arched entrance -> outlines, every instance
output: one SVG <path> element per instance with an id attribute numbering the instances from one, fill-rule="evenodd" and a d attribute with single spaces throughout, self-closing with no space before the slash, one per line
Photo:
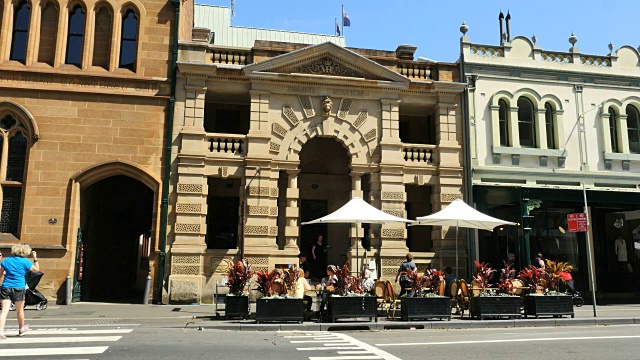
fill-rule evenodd
<path id="1" fill-rule="evenodd" d="M 80 225 L 82 245 L 82 274 L 80 280 L 80 299 L 84 301 L 138 302 L 142 300 L 146 277 L 149 273 L 149 264 L 150 242 L 154 204 L 154 192 L 145 184 L 126 175 L 115 175 L 98 181 L 83 189 L 80 195 Z"/>
<path id="2" fill-rule="evenodd" d="M 303 146 L 299 156 L 300 162 L 299 166 L 300 172 L 298 180 L 298 184 L 300 191 L 300 212 L 301 222 L 312 220 L 325 215 L 336 210 L 350 199 L 351 184 L 350 171 L 350 156 L 346 149 L 335 139 L 317 137 L 310 140 Z M 302 251 L 310 252 L 312 244 L 316 239 L 318 235 L 323 235 L 325 242 L 328 246 L 327 263 L 341 265 L 347 260 L 347 254 L 350 244 L 348 224 L 316 224 L 302 226 L 300 232 L 301 239 L 300 244 Z M 316 276 L 323 275 L 322 266 L 317 266 Z"/>

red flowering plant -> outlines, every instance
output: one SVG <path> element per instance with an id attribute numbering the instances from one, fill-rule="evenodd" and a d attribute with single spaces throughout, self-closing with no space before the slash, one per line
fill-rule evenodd
<path id="1" fill-rule="evenodd" d="M 406 275 L 406 277 L 411 284 L 413 296 L 418 296 L 418 297 L 422 295 L 422 289 L 426 281 L 426 277 L 424 275 L 420 275 L 417 269 L 412 269 L 408 268 L 400 274 Z M 405 296 L 411 296 L 409 295 L 402 295 Z"/>
<path id="2" fill-rule="evenodd" d="M 473 279 L 481 288 L 484 292 L 489 285 L 495 274 L 495 270 L 490 267 L 488 263 L 481 263 L 477 261 L 474 261 L 475 268 L 475 274 L 473 275 Z"/>
<path id="3" fill-rule="evenodd" d="M 566 282 L 562 277 L 562 273 L 566 272 L 570 272 L 573 270 L 573 266 L 572 266 L 566 262 L 546 260 L 545 277 L 546 287 L 545 292 L 559 292 L 561 283 L 562 284 Z"/>
<path id="4" fill-rule="evenodd" d="M 349 261 L 347 261 L 342 268 L 336 267 L 335 274 L 338 280 L 335 285 L 335 295 L 346 296 L 356 294 L 364 294 L 363 282 L 360 278 L 350 275 L 349 266 Z"/>
<path id="5" fill-rule="evenodd" d="M 515 270 L 511 268 L 513 266 L 505 261 L 503 261 L 504 266 L 500 273 L 500 279 L 498 285 L 499 291 L 505 294 L 511 294 L 513 289 L 513 284 L 512 282 L 514 278 L 515 274 Z"/>
<path id="6" fill-rule="evenodd" d="M 255 272 L 257 286 L 256 290 L 264 296 L 269 296 L 273 295 L 272 286 L 273 284 L 282 278 L 278 270 L 275 269 L 270 272 L 262 270 Z"/>
<path id="7" fill-rule="evenodd" d="M 227 273 L 227 285 L 230 290 L 230 294 L 239 296 L 243 294 L 245 287 L 250 280 L 254 274 L 250 264 L 245 259 L 240 260 L 236 264 L 229 267 Z"/>
<path id="8" fill-rule="evenodd" d="M 300 276 L 298 266 L 294 264 L 293 266 L 283 272 L 282 277 L 282 279 L 288 289 L 293 292 L 294 291 L 297 284 L 297 282 Z"/>
<path id="9" fill-rule="evenodd" d="M 434 268 L 435 269 L 428 269 L 425 271 L 423 285 L 424 287 L 429 288 L 436 294 L 443 280 L 444 282 L 444 276 L 443 272 Z"/>
<path id="10" fill-rule="evenodd" d="M 519 272 L 517 278 L 521 280 L 535 293 L 536 289 L 542 288 L 542 289 L 546 288 L 545 271 L 532 265 L 528 268 L 523 269 Z"/>

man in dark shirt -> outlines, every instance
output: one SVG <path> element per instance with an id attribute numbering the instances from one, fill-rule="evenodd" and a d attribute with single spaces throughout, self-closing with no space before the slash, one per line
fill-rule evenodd
<path id="1" fill-rule="evenodd" d="M 445 269 L 445 279 L 444 277 L 445 283 L 445 295 L 451 296 L 451 292 L 450 288 L 452 282 L 458 280 L 456 276 L 454 275 L 453 274 L 452 268 L 448 265 Z"/>
<path id="2" fill-rule="evenodd" d="M 400 283 L 401 289 L 400 294 L 401 296 L 405 294 L 411 294 L 412 290 L 412 285 L 406 273 L 407 269 L 416 270 L 416 266 L 414 262 L 413 263 L 413 258 L 412 254 L 408 253 L 405 258 L 407 259 L 401 264 L 396 276 L 395 281 L 397 283 L 400 277 Z"/>
<path id="3" fill-rule="evenodd" d="M 308 279 L 310 275 L 311 265 L 308 261 L 307 263 L 306 255 L 304 253 L 300 253 L 298 256 L 300 263 L 299 267 L 304 271 L 304 277 Z"/>

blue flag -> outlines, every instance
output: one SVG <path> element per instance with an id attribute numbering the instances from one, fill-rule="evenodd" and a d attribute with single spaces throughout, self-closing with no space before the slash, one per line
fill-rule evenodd
<path id="1" fill-rule="evenodd" d="M 342 17 L 343 25 L 343 26 L 350 27 L 350 20 L 346 12 L 343 11 Z"/>

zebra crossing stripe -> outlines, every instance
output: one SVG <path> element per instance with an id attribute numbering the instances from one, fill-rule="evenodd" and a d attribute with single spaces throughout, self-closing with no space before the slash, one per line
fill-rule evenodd
<path id="1" fill-rule="evenodd" d="M 10 337 L 0 343 L 1 345 L 22 344 L 50 343 L 67 343 L 90 342 L 113 342 L 117 341 L 123 337 L 121 336 L 95 336 L 73 337 L 28 337 Z"/>
<path id="2" fill-rule="evenodd" d="M 62 329 L 58 329 L 54 330 L 32 330 L 28 331 L 27 336 L 34 335 L 89 335 L 112 334 L 124 334 L 131 333 L 134 329 L 111 329 L 89 330 L 84 330 Z"/>
<path id="3" fill-rule="evenodd" d="M 101 354 L 107 350 L 108 346 L 100 346 L 96 347 L 78 347 L 56 348 L 31 348 L 9 349 L 0 349 L 0 357 L 21 356 L 19 357 L 30 356 L 59 355 L 76 355 L 97 354 Z"/>

